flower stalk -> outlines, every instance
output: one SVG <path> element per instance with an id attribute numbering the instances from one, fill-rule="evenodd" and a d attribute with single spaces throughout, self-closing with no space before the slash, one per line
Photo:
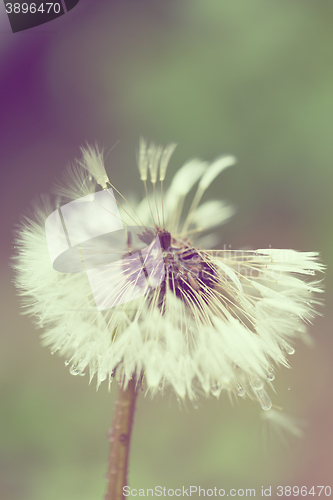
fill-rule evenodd
<path id="1" fill-rule="evenodd" d="M 125 498 L 123 494 L 123 487 L 128 484 L 127 479 L 128 466 L 131 435 L 134 417 L 136 399 L 140 385 L 137 381 L 134 376 L 128 383 L 126 390 L 120 385 L 115 407 L 115 412 L 112 427 L 109 432 L 110 452 L 108 465 L 107 480 L 108 485 L 105 500 L 122 500 Z"/>

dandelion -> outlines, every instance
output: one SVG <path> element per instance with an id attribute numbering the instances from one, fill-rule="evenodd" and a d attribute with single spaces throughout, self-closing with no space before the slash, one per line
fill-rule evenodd
<path id="1" fill-rule="evenodd" d="M 82 148 L 83 158 L 68 170 L 64 184 L 56 187 L 57 198 L 53 204 L 44 196 L 34 207 L 32 216 L 25 216 L 17 235 L 18 254 L 15 261 L 16 282 L 26 312 L 34 317 L 38 327 L 45 328 L 41 339 L 51 350 L 65 357 L 73 376 L 89 373 L 90 381 L 96 377 L 97 387 L 106 379 L 110 385 L 116 379 L 120 386 L 114 426 L 110 439 L 113 444 L 109 466 L 109 487 L 106 499 L 122 498 L 121 487 L 125 485 L 130 434 L 136 396 L 140 385 L 153 395 L 171 385 L 178 397 L 194 399 L 201 394 L 219 396 L 223 390 L 231 396 L 249 397 L 258 402 L 263 410 L 270 410 L 272 403 L 267 392 L 280 365 L 288 367 L 295 339 L 307 337 L 306 327 L 314 318 L 322 289 L 320 280 L 312 277 L 325 268 L 318 260 L 318 253 L 274 249 L 244 250 L 207 250 L 208 244 L 214 245 L 214 230 L 233 216 L 234 208 L 220 200 L 202 202 L 203 194 L 221 173 L 235 163 L 233 156 L 222 156 L 210 164 L 194 159 L 181 166 L 164 195 L 165 176 L 175 143 L 164 148 L 141 140 L 137 157 L 139 172 L 147 196 L 139 203 L 129 202 L 111 183 L 104 167 L 103 154 L 97 147 Z M 58 238 L 60 234 L 48 233 L 48 220 L 60 218 L 59 206 L 78 209 L 73 231 L 82 234 L 89 225 L 101 233 L 111 217 L 118 229 L 110 237 L 93 238 L 70 248 L 70 233 L 66 234 L 68 250 L 52 260 L 47 238 Z M 188 213 L 184 214 L 185 198 L 196 188 Z M 100 216 L 92 210 L 101 209 Z"/>

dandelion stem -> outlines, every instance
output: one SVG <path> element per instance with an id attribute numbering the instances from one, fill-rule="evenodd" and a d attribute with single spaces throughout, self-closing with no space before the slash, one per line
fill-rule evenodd
<path id="1" fill-rule="evenodd" d="M 110 451 L 108 466 L 107 479 L 108 485 L 105 500 L 123 500 L 125 497 L 123 493 L 123 487 L 127 485 L 127 473 L 131 435 L 135 408 L 135 404 L 138 393 L 139 385 L 134 377 L 129 382 L 125 391 L 120 385 L 115 407 L 115 411 L 112 428 L 109 433 Z"/>

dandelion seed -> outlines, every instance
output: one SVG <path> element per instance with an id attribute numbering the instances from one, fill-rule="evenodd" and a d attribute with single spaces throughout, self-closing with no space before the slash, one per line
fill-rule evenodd
<path id="1" fill-rule="evenodd" d="M 176 174 L 163 199 L 163 184 L 169 160 L 176 145 L 171 144 L 165 148 L 149 144 L 142 138 L 138 158 L 139 172 L 148 196 L 137 206 L 129 206 L 123 196 L 118 204 L 120 219 L 127 229 L 126 254 L 119 255 L 117 291 L 119 306 L 98 310 L 87 272 L 61 273 L 52 268 L 45 233 L 45 220 L 58 207 L 42 197 L 32 217 L 25 217 L 15 239 L 19 254 L 15 257 L 16 283 L 26 312 L 36 318 L 37 325 L 43 317 L 43 343 L 65 357 L 73 375 L 83 374 L 88 368 L 91 380 L 96 376 L 97 382 L 118 380 L 125 389 L 130 381 L 142 377 L 147 389 L 154 394 L 170 385 L 179 397 L 195 400 L 198 392 L 219 396 L 223 390 L 241 397 L 249 396 L 267 410 L 272 406 L 266 389 L 273 381 L 278 365 L 289 366 L 289 356 L 294 350 L 293 344 L 298 337 L 306 337 L 306 324 L 311 322 L 321 301 L 317 296 L 322 293 L 321 281 L 311 277 L 324 269 L 317 252 L 266 249 L 239 251 L 201 249 L 202 233 L 226 222 L 235 209 L 219 200 L 200 203 L 204 192 L 224 169 L 234 164 L 234 157 L 221 157 L 210 165 L 195 159 L 186 163 Z M 69 169 L 65 185 L 56 191 L 67 201 L 93 194 L 97 183 L 105 190 L 110 183 L 104 167 L 102 152 L 89 146 L 82 150 L 83 159 Z M 135 223 L 145 227 L 140 239 L 148 248 L 145 260 L 135 260 L 135 244 L 129 228 Z M 146 286 L 146 293 L 129 302 L 124 300 L 133 284 L 140 287 Z M 188 215 L 183 214 L 184 201 L 194 186 L 198 186 Z M 112 280 L 105 274 L 103 290 L 113 286 Z M 153 187 L 153 194 L 147 188 L 148 170 Z M 157 182 L 161 182 L 161 195 L 155 188 Z M 153 240 L 159 244 L 159 252 L 153 248 Z"/>
<path id="2" fill-rule="evenodd" d="M 80 164 L 84 169 L 88 171 L 98 184 L 105 188 L 106 188 L 109 180 L 105 170 L 103 156 L 103 151 L 96 146 L 95 147 L 87 146 L 86 148 L 82 147 L 81 148 L 83 158 L 80 162 Z"/>
<path id="3" fill-rule="evenodd" d="M 284 434 L 290 434 L 300 438 L 303 436 L 303 429 L 306 425 L 306 422 L 303 420 L 296 419 L 292 417 L 284 412 L 279 410 L 272 409 L 271 411 L 267 412 L 262 412 L 261 419 L 268 423 L 270 429 L 276 433 L 281 440 L 284 436 Z"/>

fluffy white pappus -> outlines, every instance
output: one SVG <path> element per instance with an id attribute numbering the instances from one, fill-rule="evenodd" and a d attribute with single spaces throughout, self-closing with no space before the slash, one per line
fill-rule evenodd
<path id="1" fill-rule="evenodd" d="M 107 189 L 107 183 L 110 183 L 105 169 L 104 162 L 103 150 L 99 149 L 97 145 L 94 147 L 88 145 L 85 147 L 81 147 L 82 159 L 78 161 L 79 165 L 89 172 L 95 180 L 103 189 Z"/>
<path id="2" fill-rule="evenodd" d="M 144 182 L 146 182 L 148 177 L 148 169 L 150 172 L 150 177 L 152 184 L 156 184 L 159 171 L 159 180 L 162 181 L 165 179 L 166 171 L 171 157 L 176 147 L 176 143 L 172 143 L 165 147 L 157 146 L 152 142 L 149 146 L 147 141 L 143 138 L 140 138 L 139 149 L 137 156 L 137 162 L 140 175 L 140 179 Z"/>
<path id="3" fill-rule="evenodd" d="M 182 213 L 185 199 L 191 190 L 197 183 L 207 169 L 207 163 L 196 159 L 194 159 L 186 163 L 177 171 L 165 196 L 165 212 L 166 222 L 169 232 L 176 233 L 179 229 L 180 222 L 182 218 Z"/>
<path id="4" fill-rule="evenodd" d="M 303 430 L 307 423 L 303 420 L 297 419 L 280 410 L 273 409 L 269 412 L 261 412 L 261 419 L 266 423 L 268 428 L 268 432 L 271 432 L 277 435 L 279 439 L 284 439 L 284 436 L 288 434 L 299 438 L 303 437 L 304 432 Z"/>
<path id="5" fill-rule="evenodd" d="M 203 231 L 207 231 L 212 229 L 218 226 L 226 223 L 236 212 L 235 208 L 233 206 L 219 200 L 209 200 L 198 207 L 195 211 L 191 219 L 191 223 L 190 227 L 199 228 Z"/>
<path id="6" fill-rule="evenodd" d="M 64 201 L 72 201 L 96 192 L 97 183 L 93 176 L 84 168 L 81 165 L 77 160 L 75 163 L 69 165 L 62 178 L 62 181 L 55 183 L 53 190 L 53 192 L 57 195 Z"/>
<path id="7" fill-rule="evenodd" d="M 199 184 L 199 190 L 203 192 L 207 189 L 216 178 L 219 174 L 227 168 L 234 165 L 236 161 L 235 157 L 228 155 L 230 156 L 222 156 L 214 161 L 209 167 L 205 173 L 202 177 Z"/>
<path id="8" fill-rule="evenodd" d="M 15 280 L 26 313 L 33 316 L 37 325 L 43 328 L 43 343 L 64 357 L 72 375 L 89 374 L 90 380 L 96 378 L 98 387 L 105 379 L 110 384 L 115 377 L 125 388 L 133 376 L 143 377 L 147 390 L 154 394 L 171 386 L 179 397 L 194 399 L 201 393 L 218 397 L 222 391 L 241 397 L 248 396 L 259 403 L 265 411 L 273 406 L 268 392 L 279 366 L 289 367 L 289 357 L 293 354 L 295 341 L 299 338 L 306 338 L 307 326 L 317 314 L 317 308 L 321 303 L 322 283 L 315 275 L 324 271 L 318 253 L 271 249 L 249 250 L 219 250 L 203 249 L 192 239 L 223 223 L 229 218 L 233 209 L 219 200 L 200 203 L 203 187 L 208 186 L 219 173 L 232 163 L 233 158 L 227 157 L 210 165 L 198 160 L 189 161 L 177 172 L 164 198 L 156 191 L 139 203 L 125 204 L 126 198 L 120 198 L 119 210 L 124 225 L 133 225 L 133 220 L 151 229 L 160 245 L 161 252 L 153 253 L 154 242 L 145 239 L 149 233 L 142 233 L 142 240 L 147 244 L 144 271 L 138 273 L 129 259 L 135 250 L 128 239 L 128 252 L 119 256 L 120 260 L 110 266 L 118 266 L 119 297 L 125 297 L 134 285 L 145 291 L 131 301 L 113 307 L 98 309 L 88 272 L 62 273 L 52 269 L 45 232 L 45 219 L 57 206 L 44 198 L 32 216 L 23 220 L 16 239 Z M 66 186 L 59 194 L 84 195 L 81 175 L 74 170 L 69 175 Z M 148 166 L 141 176 L 148 172 L 150 159 L 162 156 L 163 147 L 154 151 L 144 143 L 140 150 L 140 163 Z M 183 214 L 184 199 L 197 184 L 197 190 L 193 196 L 190 214 Z M 104 296 L 114 293 L 114 279 L 106 276 L 102 283 Z M 171 145 L 165 155 L 170 156 Z M 102 178 L 97 173 L 96 182 Z"/>

